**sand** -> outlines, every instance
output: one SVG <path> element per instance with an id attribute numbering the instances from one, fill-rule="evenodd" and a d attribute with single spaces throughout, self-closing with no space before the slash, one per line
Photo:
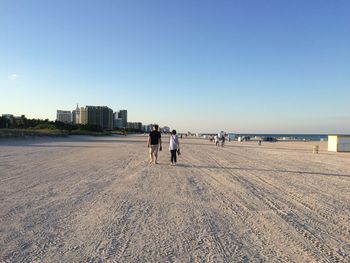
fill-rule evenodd
<path id="1" fill-rule="evenodd" d="M 158 165 L 148 166 L 146 143 L 147 136 L 128 136 L 124 137 L 78 137 L 55 139 L 0 140 L 0 261 L 11 262 L 247 262 L 350 262 L 350 153 L 327 153 L 325 142 L 288 142 L 266 143 L 259 147 L 256 142 L 230 142 L 222 150 L 205 140 L 197 139 L 181 139 L 182 154 L 176 167 L 169 166 L 168 143 L 164 143 Z M 318 144 L 320 148 L 320 154 L 312 154 L 312 146 Z"/>

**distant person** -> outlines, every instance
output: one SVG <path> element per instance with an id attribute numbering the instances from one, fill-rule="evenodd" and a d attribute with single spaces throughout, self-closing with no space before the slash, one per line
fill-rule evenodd
<path id="1" fill-rule="evenodd" d="M 176 130 L 172 130 L 169 142 L 169 148 L 171 155 L 171 160 L 170 158 L 171 163 L 169 164 L 173 165 L 176 165 L 177 161 L 177 152 L 180 156 L 180 146 L 178 136 L 176 133 Z"/>
<path id="2" fill-rule="evenodd" d="M 217 147 L 219 143 L 218 137 L 216 134 L 214 137 L 214 142 Z"/>
<path id="3" fill-rule="evenodd" d="M 158 130 L 159 126 L 154 124 L 153 131 L 150 132 L 148 140 L 147 146 L 149 149 L 149 164 L 152 164 L 154 161 L 154 164 L 157 164 L 158 152 L 158 148 L 160 152 L 162 150 L 161 139 L 161 134 Z"/>
<path id="4" fill-rule="evenodd" d="M 219 132 L 217 136 L 218 136 L 218 142 L 219 146 L 223 147 L 225 138 L 224 139 L 224 134 L 222 130 L 221 132 Z"/>

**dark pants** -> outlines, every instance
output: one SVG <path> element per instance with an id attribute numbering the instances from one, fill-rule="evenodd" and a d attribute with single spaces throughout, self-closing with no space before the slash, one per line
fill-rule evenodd
<path id="1" fill-rule="evenodd" d="M 171 154 L 171 161 L 172 163 L 176 163 L 177 162 L 177 158 L 176 154 L 177 150 L 170 150 Z"/>

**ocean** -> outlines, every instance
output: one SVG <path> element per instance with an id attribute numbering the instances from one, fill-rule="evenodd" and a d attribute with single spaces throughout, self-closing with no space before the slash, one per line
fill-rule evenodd
<path id="1" fill-rule="evenodd" d="M 314 141 L 327 140 L 328 138 L 328 134 L 249 134 L 239 133 L 241 134 L 235 133 L 229 133 L 230 136 L 236 136 L 234 137 L 241 136 L 248 136 L 252 138 L 256 137 L 254 136 L 261 137 L 271 137 L 276 138 L 281 140 L 284 138 L 287 140 L 301 140 Z"/>

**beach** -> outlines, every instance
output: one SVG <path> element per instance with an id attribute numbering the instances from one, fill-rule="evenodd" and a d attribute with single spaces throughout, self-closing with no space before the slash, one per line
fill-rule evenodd
<path id="1" fill-rule="evenodd" d="M 219 148 L 207 140 L 195 138 L 185 138 L 180 140 L 182 154 L 178 158 L 178 166 L 169 166 L 168 138 L 163 137 L 163 148 L 157 165 L 148 166 L 147 136 L 139 135 L 99 137 L 77 136 L 63 138 L 49 138 L 0 140 L 0 261 L 11 262 L 338 262 L 350 262 L 350 153 L 327 152 L 327 142 L 263 142 L 261 146 L 254 142 L 228 142 L 224 148 Z M 320 146 L 319 154 L 312 154 L 314 144 Z"/>

